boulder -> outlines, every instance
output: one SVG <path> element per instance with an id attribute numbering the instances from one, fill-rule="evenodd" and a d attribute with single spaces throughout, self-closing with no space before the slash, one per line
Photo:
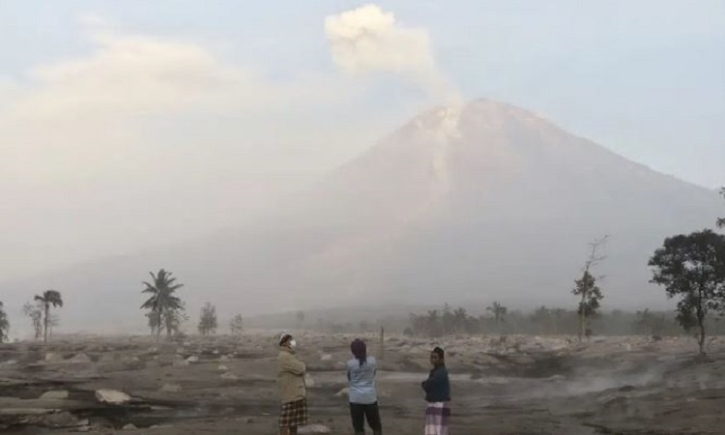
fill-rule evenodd
<path id="1" fill-rule="evenodd" d="M 69 398 L 69 392 L 64 390 L 57 390 L 53 391 L 49 391 L 45 393 L 40 396 L 40 399 L 55 400 L 64 400 Z"/>
<path id="2" fill-rule="evenodd" d="M 59 354 L 51 352 L 45 355 L 45 361 L 48 362 L 58 362 L 63 361 L 63 356 Z"/>
<path id="3" fill-rule="evenodd" d="M 83 353 L 79 353 L 72 357 L 69 361 L 69 362 L 74 363 L 90 363 L 92 362 L 91 358 L 87 355 Z"/>
<path id="4" fill-rule="evenodd" d="M 119 405 L 127 403 L 131 401 L 131 397 L 127 394 L 116 390 L 104 389 L 100 389 L 95 392 L 95 396 L 97 401 L 101 403 L 109 404 L 114 405 Z"/>

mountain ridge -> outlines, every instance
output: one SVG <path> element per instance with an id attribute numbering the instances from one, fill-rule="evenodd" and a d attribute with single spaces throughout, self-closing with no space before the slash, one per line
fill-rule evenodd
<path id="1" fill-rule="evenodd" d="M 613 234 L 608 261 L 603 264 L 605 304 L 664 303 L 664 293 L 648 284 L 647 256 L 669 235 L 712 226 L 720 207 L 717 194 L 629 160 L 592 141 L 569 134 L 547 119 L 514 106 L 482 99 L 454 108 L 434 108 L 404 124 L 356 159 L 346 163 L 305 192 L 289 198 L 263 219 L 195 241 L 146 251 L 120 259 L 98 261 L 0 288 L 56 288 L 68 295 L 64 319 L 83 317 L 90 322 L 143 318 L 137 308 L 141 305 L 140 284 L 149 270 L 168 269 L 187 285 L 184 292 L 193 316 L 204 301 L 218 302 L 221 316 L 237 312 L 253 314 L 375 301 L 437 303 L 477 299 L 541 300 L 556 304 L 571 302 L 569 291 L 585 257 L 587 241 L 606 233 Z M 93 308 L 109 302 L 119 310 L 91 317 Z M 132 296 L 139 304 L 127 302 Z"/>

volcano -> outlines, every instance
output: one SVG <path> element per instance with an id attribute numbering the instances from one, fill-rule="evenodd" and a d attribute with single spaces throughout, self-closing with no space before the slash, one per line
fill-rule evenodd
<path id="1" fill-rule="evenodd" d="M 127 257 L 104 260 L 8 287 L 56 288 L 65 292 L 64 324 L 72 324 L 74 318 L 88 320 L 95 308 L 109 307 L 98 315 L 98 322 L 114 322 L 139 316 L 141 281 L 148 271 L 166 267 L 186 285 L 183 294 L 194 311 L 207 299 L 218 304 L 221 316 L 240 311 L 245 314 L 359 304 L 426 303 L 490 302 L 494 299 L 524 307 L 540 304 L 569 306 L 575 304 L 570 292 L 587 256 L 589 241 L 607 234 L 611 237 L 605 251 L 607 258 L 599 267 L 605 307 L 664 306 L 664 292 L 649 284 L 648 258 L 667 236 L 712 226 L 722 207 L 716 192 L 670 177 L 628 160 L 588 140 L 571 135 L 549 121 L 523 109 L 488 100 L 477 100 L 459 107 L 435 108 L 413 119 L 362 155 L 323 179 L 316 187 L 293 197 L 269 211 L 265 218 L 202 240 Z"/>

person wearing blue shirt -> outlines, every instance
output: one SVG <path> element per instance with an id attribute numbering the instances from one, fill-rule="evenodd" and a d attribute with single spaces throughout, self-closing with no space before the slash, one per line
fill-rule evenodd
<path id="1" fill-rule="evenodd" d="M 365 435 L 365 419 L 375 435 L 382 435 L 382 427 L 378 404 L 376 385 L 377 362 L 375 358 L 367 356 L 365 342 L 356 338 L 351 345 L 351 351 L 354 357 L 347 364 L 347 375 L 349 383 L 349 398 L 352 423 L 355 435 Z"/>

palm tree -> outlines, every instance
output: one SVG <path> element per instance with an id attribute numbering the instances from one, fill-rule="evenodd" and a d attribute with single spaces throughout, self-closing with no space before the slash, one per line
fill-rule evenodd
<path id="1" fill-rule="evenodd" d="M 44 313 L 44 342 L 47 343 L 51 319 L 51 307 L 63 307 L 63 302 L 61 293 L 55 290 L 47 290 L 41 295 L 37 295 L 33 298 L 42 305 Z"/>
<path id="2" fill-rule="evenodd" d="M 151 321 L 152 331 L 155 325 L 157 339 L 160 335 L 162 329 L 165 325 L 167 331 L 167 335 L 171 335 L 175 327 L 174 323 L 177 318 L 177 311 L 183 309 L 183 302 L 174 293 L 184 285 L 182 284 L 176 284 L 176 278 L 171 277 L 172 273 L 161 269 L 156 275 L 151 271 L 152 283 L 147 282 L 143 282 L 146 288 L 141 293 L 150 294 L 149 298 L 140 308 L 151 310 L 149 317 Z"/>
<path id="3" fill-rule="evenodd" d="M 497 330 L 500 332 L 500 323 L 502 323 L 507 313 L 507 308 L 498 302 L 493 302 L 492 306 L 487 307 L 487 311 L 491 312 L 493 314 Z"/>

